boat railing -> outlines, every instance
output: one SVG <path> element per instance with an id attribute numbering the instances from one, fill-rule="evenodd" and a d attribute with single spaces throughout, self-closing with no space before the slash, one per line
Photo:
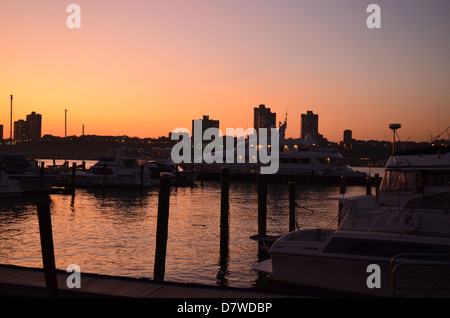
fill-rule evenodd
<path id="1" fill-rule="evenodd" d="M 395 256 L 391 259 L 390 265 L 392 296 L 397 297 L 423 298 L 430 297 L 450 297 L 450 254 L 442 253 L 402 253 Z"/>

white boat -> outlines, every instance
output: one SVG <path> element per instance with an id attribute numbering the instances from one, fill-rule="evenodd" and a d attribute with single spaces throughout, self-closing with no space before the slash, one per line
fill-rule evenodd
<path id="1" fill-rule="evenodd" d="M 287 118 L 284 123 L 279 125 L 279 163 L 277 175 L 300 176 L 323 176 L 368 177 L 366 173 L 353 170 L 350 166 L 341 164 L 343 157 L 337 150 L 330 147 L 318 146 L 311 136 L 306 136 L 305 139 L 285 139 L 285 133 L 287 126 Z M 260 151 L 267 151 L 264 147 L 270 147 L 270 141 L 268 146 L 262 145 L 251 145 L 247 139 L 244 146 L 246 159 L 244 163 L 239 163 L 237 159 L 242 159 L 239 154 L 239 145 L 231 151 L 228 150 L 205 155 L 204 158 L 211 156 L 224 158 L 223 163 L 215 163 L 205 164 L 204 168 L 207 173 L 219 173 L 222 167 L 228 168 L 231 174 L 259 174 L 262 165 L 257 158 L 249 156 L 249 149 L 256 148 Z M 233 158 L 233 162 L 229 163 L 225 162 L 227 157 Z"/>
<path id="2" fill-rule="evenodd" d="M 139 149 L 120 148 L 114 157 L 101 158 L 91 167 L 85 171 L 75 171 L 75 186 L 88 187 L 129 187 L 133 188 L 144 187 L 148 187 L 159 184 L 159 176 L 153 176 L 148 169 L 148 156 Z M 66 171 L 61 173 L 63 182 L 67 184 L 72 184 L 73 171 Z"/>
<path id="3" fill-rule="evenodd" d="M 324 229 L 306 229 L 292 232 L 282 236 L 272 245 L 269 252 L 270 258 L 260 263 L 255 269 L 270 274 L 275 282 L 282 282 L 316 289 L 362 295 L 388 297 L 450 297 L 450 151 L 444 154 L 398 155 L 392 156 L 387 163 L 385 175 L 379 189 L 379 199 L 372 195 L 337 195 L 330 198 L 342 202 L 342 208 L 336 216 L 336 223 Z"/>
<path id="4" fill-rule="evenodd" d="M 168 174 L 170 177 L 172 185 L 177 185 L 181 186 L 186 185 L 191 185 L 195 183 L 200 172 L 201 171 L 195 170 L 183 170 L 179 165 L 175 164 L 172 160 L 168 159 L 158 159 L 156 160 L 150 160 L 148 163 L 148 168 L 151 175 L 155 178 L 159 178 L 160 174 L 163 173 Z"/>
<path id="5" fill-rule="evenodd" d="M 6 174 L 2 171 L 0 171 L 0 198 L 4 198 L 15 197 L 22 195 L 23 191 L 19 188 L 19 185 L 17 181 L 10 180 Z"/>
<path id="6" fill-rule="evenodd" d="M 25 193 L 30 193 L 49 192 L 56 181 L 56 175 L 47 169 L 45 167 L 41 176 L 41 168 L 34 166 L 24 157 L 20 155 L 10 155 L 2 154 L 1 157 L 2 166 L 9 179 L 13 181 L 17 181 L 20 189 Z"/>

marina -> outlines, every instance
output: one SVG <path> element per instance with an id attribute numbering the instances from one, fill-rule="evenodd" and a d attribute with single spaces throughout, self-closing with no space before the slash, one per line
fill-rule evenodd
<path id="1" fill-rule="evenodd" d="M 369 5 L 356 1 L 175 1 L 114 1 L 96 0 L 66 6 L 54 1 L 2 1 L 3 43 L 0 102 L 0 297 L 11 298 L 217 298 L 249 299 L 235 307 L 219 299 L 226 311 L 269 310 L 272 301 L 251 303 L 251 298 L 450 298 L 450 75 L 449 68 L 450 44 L 448 40 L 450 1 L 408 0 L 408 4 L 392 1 Z M 179 301 L 176 313 L 213 313 L 210 306 Z M 277 306 L 287 312 L 303 314 L 308 311 L 293 300 L 293 311 Z M 165 306 L 156 301 L 158 309 L 148 306 L 147 313 L 160 312 Z M 341 303 L 330 307 L 335 315 Z"/>
<path id="2" fill-rule="evenodd" d="M 256 184 L 249 182 L 231 182 L 229 192 L 229 249 L 225 255 L 220 247 L 220 226 L 221 190 L 220 183 L 213 181 L 205 181 L 202 187 L 198 181 L 194 186 L 171 188 L 166 264 L 164 281 L 244 288 L 257 288 L 271 280 L 252 269 L 268 252 L 259 248 L 258 242 L 250 238 L 258 233 L 258 196 Z M 137 189 L 109 189 L 104 193 L 98 188 L 78 188 L 73 195 L 61 194 L 50 194 L 56 268 L 64 270 L 69 264 L 78 264 L 82 272 L 127 277 L 152 279 L 154 266 L 158 199 L 158 188 L 146 188 L 143 193 Z M 41 268 L 42 262 L 36 206 L 39 199 L 39 195 L 29 195 L 2 201 L 0 219 L 1 264 Z M 299 185 L 297 189 L 298 205 L 297 226 L 308 227 L 318 224 L 328 224 L 337 211 L 337 204 L 324 199 L 340 189 L 336 186 Z M 267 198 L 267 235 L 278 236 L 288 231 L 289 200 L 287 183 L 269 183 Z M 347 193 L 359 193 L 366 190 L 363 186 L 348 186 Z M 329 209 L 323 209 L 323 201 L 329 205 Z M 327 216 L 325 210 L 334 211 Z"/>

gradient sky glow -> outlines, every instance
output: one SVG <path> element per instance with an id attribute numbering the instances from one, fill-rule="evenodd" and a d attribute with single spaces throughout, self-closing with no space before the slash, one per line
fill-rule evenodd
<path id="1" fill-rule="evenodd" d="M 300 137 L 300 115 L 310 109 L 319 115 L 319 132 L 332 141 L 342 141 L 343 130 L 352 129 L 354 139 L 392 140 L 387 124 L 397 122 L 403 124 L 399 134 L 401 140 L 425 141 L 450 126 L 450 0 L 278 0 L 70 0 L 18 0 L 0 2 L 0 124 L 4 124 L 4 137 L 9 136 L 10 94 L 14 95 L 13 120 L 19 120 L 33 111 L 43 114 L 43 134 L 64 135 L 64 109 L 68 109 L 68 135 L 80 135 L 84 124 L 86 134 L 156 137 L 166 135 L 177 127 L 191 128 L 191 121 L 205 115 L 220 120 L 220 129 L 252 127 L 253 121 L 253 108 L 263 103 L 277 113 L 277 120 L 282 121 L 288 112 L 287 137 Z M 382 29 L 368 30 L 366 7 L 372 3 L 380 4 Z M 71 2 L 81 6 L 81 29 L 68 29 L 66 8 Z"/>

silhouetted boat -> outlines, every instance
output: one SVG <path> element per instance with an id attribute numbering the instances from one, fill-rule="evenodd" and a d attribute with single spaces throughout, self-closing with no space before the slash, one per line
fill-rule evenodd
<path id="1" fill-rule="evenodd" d="M 334 291 L 386 297 L 394 296 L 415 297 L 450 297 L 450 152 L 430 154 L 400 155 L 391 156 L 385 168 L 385 174 L 379 190 L 379 201 L 374 195 L 337 195 L 330 198 L 342 202 L 342 208 L 336 216 L 337 228 L 334 223 L 324 229 L 307 229 L 291 232 L 279 238 L 270 249 L 270 258 L 257 265 L 256 270 L 271 274 L 274 281 L 317 288 L 321 290 Z"/>
<path id="2" fill-rule="evenodd" d="M 114 157 L 109 157 L 101 158 L 91 167 L 85 171 L 75 170 L 75 186 L 86 187 L 129 187 L 133 188 L 142 187 L 148 187 L 159 184 L 159 178 L 152 176 L 148 168 L 148 156 L 142 153 L 140 149 L 121 148 Z M 61 173 L 61 177 L 64 183 L 71 184 L 73 176 L 71 171 L 65 171 Z"/>
<path id="3" fill-rule="evenodd" d="M 49 192 L 56 181 L 56 175 L 47 169 L 44 169 L 41 177 L 41 168 L 32 165 L 24 156 L 18 155 L 10 155 L 2 154 L 0 156 L 3 169 L 10 180 L 17 181 L 20 189 L 25 193 L 30 193 Z"/>
<path id="4" fill-rule="evenodd" d="M 22 195 L 23 191 L 19 188 L 19 185 L 17 181 L 10 180 L 6 174 L 2 171 L 0 171 L 0 198 L 4 198 L 15 197 Z"/>
<path id="5" fill-rule="evenodd" d="M 170 174 L 171 184 L 181 186 L 194 184 L 200 172 L 201 171 L 195 170 L 190 171 L 188 170 L 183 170 L 179 165 L 175 164 L 172 160 L 168 159 L 160 159 L 156 160 L 150 160 L 148 163 L 148 168 L 150 172 L 155 178 L 159 177 L 161 173 Z"/>

